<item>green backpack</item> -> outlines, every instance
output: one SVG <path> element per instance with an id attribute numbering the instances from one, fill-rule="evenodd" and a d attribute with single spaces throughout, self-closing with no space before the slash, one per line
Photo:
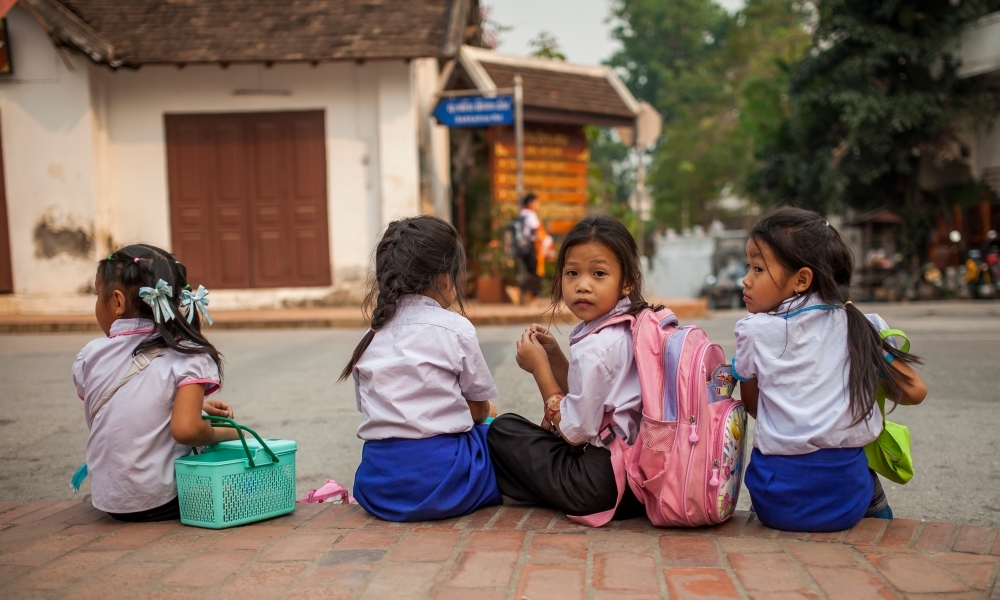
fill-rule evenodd
<path id="1" fill-rule="evenodd" d="M 901 484 L 907 483 L 914 475 L 911 451 L 910 435 L 907 426 L 891 422 L 885 419 L 885 390 L 879 385 L 877 395 L 877 402 L 883 418 L 884 427 L 877 439 L 868 444 L 864 448 L 868 460 L 869 468 L 891 481 Z M 900 349 L 904 352 L 909 352 L 910 343 L 905 333 L 897 329 L 889 329 L 881 332 L 882 339 L 886 339 L 890 337 L 902 337 L 904 341 L 903 345 Z"/>

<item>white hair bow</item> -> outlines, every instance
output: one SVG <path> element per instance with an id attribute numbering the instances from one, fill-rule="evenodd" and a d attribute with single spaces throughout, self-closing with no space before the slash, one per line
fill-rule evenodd
<path id="1" fill-rule="evenodd" d="M 141 287 L 139 291 L 140 298 L 150 306 L 154 315 L 154 321 L 158 323 L 165 322 L 176 317 L 171 307 L 168 299 L 172 296 L 172 287 L 163 280 L 159 279 L 154 288 L 148 287 Z"/>

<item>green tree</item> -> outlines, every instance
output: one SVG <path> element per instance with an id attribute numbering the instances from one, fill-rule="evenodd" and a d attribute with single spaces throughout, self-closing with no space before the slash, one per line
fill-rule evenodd
<path id="1" fill-rule="evenodd" d="M 786 114 L 778 120 L 773 113 L 762 118 L 757 147 L 758 169 L 747 180 L 747 189 L 764 202 L 790 201 L 820 210 L 864 209 L 887 204 L 909 216 L 914 234 L 928 225 L 929 210 L 916 181 L 922 155 L 938 155 L 955 142 L 962 123 L 1000 112 L 1000 91 L 977 78 L 963 79 L 957 76 L 956 40 L 967 24 L 1000 7 L 998 0 L 895 0 L 891 1 L 827 0 L 819 3 L 811 52 L 788 71 L 789 88 Z M 758 105 L 776 96 L 773 90 L 759 90 Z"/>
<path id="2" fill-rule="evenodd" d="M 803 26 L 805 15 L 799 3 L 788 0 L 749 0 L 744 9 L 731 16 L 710 0 L 616 0 L 612 5 L 612 19 L 620 24 L 612 32 L 623 48 L 609 60 L 637 98 L 651 102 L 664 116 L 664 135 L 654 152 L 647 182 L 656 203 L 654 218 L 660 223 L 684 227 L 709 219 L 708 207 L 726 188 L 742 190 L 742 181 L 754 165 L 757 134 L 772 129 L 784 119 L 779 104 L 767 104 L 783 92 L 788 63 L 798 60 L 809 46 L 809 38 Z"/>

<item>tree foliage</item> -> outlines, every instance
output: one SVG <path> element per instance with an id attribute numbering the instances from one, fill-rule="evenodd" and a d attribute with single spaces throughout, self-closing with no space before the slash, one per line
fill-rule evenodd
<path id="1" fill-rule="evenodd" d="M 709 206 L 724 189 L 738 189 L 753 165 L 758 138 L 771 135 L 785 117 L 780 99 L 786 85 L 788 65 L 798 60 L 807 50 L 810 42 L 803 26 L 805 17 L 801 4 L 787 0 L 748 0 L 744 9 L 732 15 L 710 0 L 616 0 L 612 5 L 612 19 L 618 23 L 612 34 L 623 46 L 609 61 L 637 98 L 648 101 L 664 115 L 664 136 L 655 150 L 647 183 L 656 202 L 654 218 L 659 222 L 683 227 L 706 220 Z"/>
<path id="2" fill-rule="evenodd" d="M 979 78 L 958 78 L 957 38 L 969 23 L 1000 7 L 996 0 L 886 0 L 826 0 L 819 3 L 811 52 L 788 71 L 788 116 L 760 135 L 759 168 L 747 181 L 747 189 L 764 202 L 789 200 L 820 210 L 892 206 L 918 220 L 926 205 L 917 184 L 917 168 L 928 155 L 939 161 L 949 159 L 964 127 L 974 127 L 1000 112 L 1000 90 L 986 86 Z"/>

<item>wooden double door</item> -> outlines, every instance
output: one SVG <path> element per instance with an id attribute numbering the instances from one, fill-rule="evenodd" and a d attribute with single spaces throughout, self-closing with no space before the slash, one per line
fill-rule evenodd
<path id="1" fill-rule="evenodd" d="M 173 251 L 188 269 L 188 281 L 211 288 L 262 288 L 331 285 L 328 227 L 324 115 L 322 111 L 166 115 L 165 120 L 168 161 L 168 175 Z"/>

